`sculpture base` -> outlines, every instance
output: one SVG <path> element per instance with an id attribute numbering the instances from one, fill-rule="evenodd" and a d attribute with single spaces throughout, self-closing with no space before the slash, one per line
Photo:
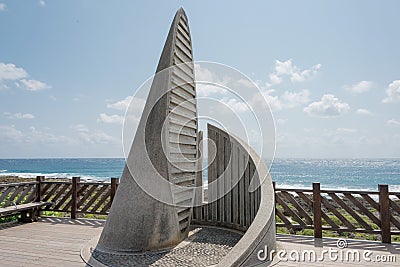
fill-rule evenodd
<path id="1" fill-rule="evenodd" d="M 81 251 L 81 257 L 88 265 L 96 267 L 101 266 L 166 266 L 174 265 L 178 266 L 210 266 L 218 264 L 229 252 L 234 245 L 239 241 L 242 236 L 239 232 L 229 230 L 215 227 L 193 226 L 190 231 L 188 238 L 175 247 L 170 249 L 157 251 L 148 251 L 140 253 L 114 252 L 106 252 L 96 249 L 98 237 L 89 242 Z"/>

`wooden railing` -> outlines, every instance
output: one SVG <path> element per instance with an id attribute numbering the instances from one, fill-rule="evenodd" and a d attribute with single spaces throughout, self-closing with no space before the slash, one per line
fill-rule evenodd
<path id="1" fill-rule="evenodd" d="M 322 237 L 323 231 L 345 232 L 375 234 L 380 235 L 383 243 L 391 243 L 391 235 L 400 235 L 400 192 L 389 192 L 387 185 L 378 185 L 378 191 L 320 190 L 320 183 L 313 183 L 312 189 L 301 189 L 275 188 L 276 226 L 287 228 L 293 233 L 306 229 L 312 229 L 316 238 Z M 37 177 L 37 181 L 6 184 L 0 184 L 0 208 L 37 201 L 51 202 L 52 204 L 45 207 L 43 211 L 54 211 L 70 213 L 72 218 L 77 218 L 79 214 L 90 214 L 107 215 L 111 206 L 118 184 L 118 178 L 112 178 L 110 182 L 81 182 L 79 178 L 75 177 L 70 181 L 59 182 L 47 180 L 42 177 Z"/>
<path id="2" fill-rule="evenodd" d="M 37 192 L 38 182 L 23 182 L 21 183 L 0 184 L 0 208 L 3 208 L 15 205 L 24 204 L 32 202 L 37 200 L 38 196 Z"/>
<path id="3" fill-rule="evenodd" d="M 70 213 L 72 219 L 77 218 L 77 214 L 88 214 L 107 215 L 111 206 L 118 184 L 118 178 L 111 178 L 111 182 L 81 182 L 79 177 L 73 177 L 71 181 L 55 181 L 47 180 L 42 176 L 38 176 L 35 182 L 30 182 L 7 184 L 0 184 L 0 208 L 37 201 L 49 202 L 50 204 L 44 207 L 41 211 L 50 211 Z"/>
<path id="4" fill-rule="evenodd" d="M 400 206 L 398 202 L 400 199 L 400 192 L 389 192 L 387 185 L 379 185 L 378 191 L 324 190 L 320 190 L 320 183 L 313 183 L 312 189 L 297 189 L 275 188 L 277 227 L 284 227 L 294 232 L 306 229 L 314 229 L 314 237 L 321 238 L 323 230 L 330 231 L 375 234 L 381 235 L 382 242 L 387 243 L 391 243 L 391 235 L 400 235 Z"/>

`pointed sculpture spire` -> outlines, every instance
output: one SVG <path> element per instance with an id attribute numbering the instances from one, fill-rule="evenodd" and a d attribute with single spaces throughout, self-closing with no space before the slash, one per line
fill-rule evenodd
<path id="1" fill-rule="evenodd" d="M 175 245 L 187 237 L 190 221 L 193 196 L 193 189 L 196 171 L 197 145 L 197 116 L 192 49 L 188 20 L 184 11 L 181 7 L 176 13 L 161 55 L 157 69 L 136 133 L 108 218 L 96 248 L 99 251 L 141 251 L 167 248 Z"/>

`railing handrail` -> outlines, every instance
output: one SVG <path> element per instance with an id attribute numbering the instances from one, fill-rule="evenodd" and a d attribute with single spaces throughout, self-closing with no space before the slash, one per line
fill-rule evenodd
<path id="1" fill-rule="evenodd" d="M 0 183 L 0 188 L 7 187 L 19 186 L 26 185 L 35 185 L 39 183 L 36 181 L 30 181 L 28 182 L 24 182 L 8 183 Z"/>

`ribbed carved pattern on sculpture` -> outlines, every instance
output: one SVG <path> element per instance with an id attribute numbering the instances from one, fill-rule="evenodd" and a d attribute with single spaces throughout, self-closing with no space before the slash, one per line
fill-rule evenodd
<path id="1" fill-rule="evenodd" d="M 192 60 L 192 52 L 189 28 L 185 17 L 181 16 L 177 25 L 176 35 L 173 59 L 173 66 L 171 76 L 171 86 L 172 90 L 169 93 L 168 108 L 169 106 L 169 129 L 168 133 L 170 160 L 170 181 L 178 186 L 173 189 L 174 202 L 177 206 L 177 212 L 181 232 L 186 231 L 189 225 L 190 220 L 193 195 L 193 187 L 195 183 L 195 179 L 197 151 L 197 128 L 196 95 L 194 81 L 194 72 Z"/>

